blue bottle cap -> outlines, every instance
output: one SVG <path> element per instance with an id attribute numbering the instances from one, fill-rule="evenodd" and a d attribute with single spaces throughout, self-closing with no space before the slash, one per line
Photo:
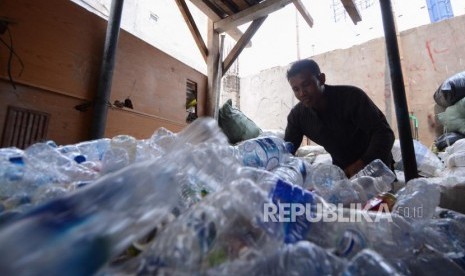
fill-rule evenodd
<path id="1" fill-rule="evenodd" d="M 56 143 L 54 143 L 56 142 L 52 140 L 48 140 L 47 142 L 46 140 L 46 144 L 53 148 L 57 148 L 58 147 Z"/>
<path id="2" fill-rule="evenodd" d="M 19 165 L 24 165 L 24 161 L 22 156 L 17 156 L 13 157 L 10 157 L 9 160 L 11 163 Z"/>
<path id="3" fill-rule="evenodd" d="M 82 164 L 81 163 L 86 161 L 86 157 L 83 155 L 78 155 L 74 157 L 74 159 L 78 164 Z"/>

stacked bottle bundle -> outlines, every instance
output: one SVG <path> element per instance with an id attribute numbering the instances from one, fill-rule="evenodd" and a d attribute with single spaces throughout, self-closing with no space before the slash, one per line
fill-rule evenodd
<path id="1" fill-rule="evenodd" d="M 6 275 L 155 275 L 162 274 L 189 275 L 196 274 L 211 275 L 328 274 L 351 275 L 369 274 L 412 275 L 436 272 L 464 273 L 465 215 L 448 210 L 438 211 L 439 191 L 427 181 L 420 179 L 411 180 L 397 193 L 392 192 L 392 182 L 396 176 L 381 161 L 375 160 L 353 178 L 347 179 L 342 170 L 332 164 L 311 164 L 305 159 L 292 156 L 286 143 L 280 137 L 262 136 L 231 146 L 214 119 L 199 118 L 178 134 L 160 127 L 149 139 L 139 140 L 127 135 L 78 143 L 74 145 L 58 146 L 51 142 L 35 144 L 24 151 L 12 148 L 0 149 L 0 189 L 2 205 L 0 220 L 0 269 Z"/>

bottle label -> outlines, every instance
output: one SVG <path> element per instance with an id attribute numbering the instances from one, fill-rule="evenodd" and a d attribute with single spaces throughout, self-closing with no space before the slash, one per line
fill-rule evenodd
<path id="1" fill-rule="evenodd" d="M 245 141 L 242 146 L 241 144 L 242 150 L 243 165 L 253 167 L 263 168 L 269 171 L 278 166 L 280 159 L 280 151 L 277 144 L 273 140 L 269 138 L 263 138 L 261 139 L 257 139 L 249 140 Z"/>
<path id="2" fill-rule="evenodd" d="M 311 192 L 304 190 L 299 186 L 295 186 L 281 180 L 278 180 L 272 195 L 272 202 L 277 205 L 285 203 L 294 203 L 301 204 L 307 206 L 316 206 L 315 198 Z M 304 239 L 307 235 L 309 231 L 311 226 L 311 221 L 307 220 L 305 215 L 301 215 L 297 216 L 290 214 L 290 217 L 295 217 L 295 220 L 291 220 L 288 222 L 278 222 L 282 224 L 284 231 L 284 243 L 295 243 L 299 241 Z M 288 211 L 292 212 L 292 208 Z"/>
<path id="3" fill-rule="evenodd" d="M 346 229 L 342 234 L 339 239 L 335 252 L 336 255 L 339 256 L 349 258 L 353 256 L 360 251 L 366 247 L 366 242 L 364 236 L 360 232 L 355 229 Z"/>

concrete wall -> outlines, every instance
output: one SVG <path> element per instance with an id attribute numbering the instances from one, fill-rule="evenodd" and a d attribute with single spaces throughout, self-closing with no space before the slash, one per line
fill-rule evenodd
<path id="1" fill-rule="evenodd" d="M 398 37 L 407 99 L 410 111 L 419 119 L 419 140 L 427 146 L 432 145 L 441 128 L 435 119 L 435 103 L 432 95 L 443 81 L 454 74 L 465 70 L 465 36 L 463 36 L 463 26 L 465 26 L 465 15 L 447 20 L 401 32 Z M 327 84 L 351 84 L 364 89 L 377 105 L 386 115 L 397 136 L 397 125 L 388 65 L 386 63 L 386 55 L 384 38 L 380 38 L 350 48 L 332 51 L 312 57 L 320 64 L 322 71 L 326 73 Z M 242 111 L 263 129 L 284 129 L 286 125 L 286 116 L 296 101 L 284 75 L 288 67 L 277 67 L 262 71 L 258 74 L 247 77 L 241 79 L 241 92 L 240 105 Z"/>
<path id="2" fill-rule="evenodd" d="M 88 139 L 88 133 L 92 116 L 92 108 L 84 112 L 77 111 L 74 106 L 93 100 L 97 87 L 107 25 L 105 20 L 70 1 L 54 0 L 41 1 L 29 0 L 0 0 L 0 17 L 6 17 L 16 21 L 9 26 L 12 37 L 14 50 L 24 65 L 23 69 L 18 58 L 13 56 L 11 64 L 11 74 L 17 85 L 15 90 L 8 79 L 7 61 L 11 52 L 2 44 L 0 48 L 0 121 L 4 125 L 7 105 L 33 109 L 51 114 L 47 138 L 54 140 L 59 144 L 69 144 Z M 173 131 L 178 131 L 184 127 L 187 114 L 185 108 L 187 79 L 197 83 L 198 91 L 198 112 L 200 116 L 206 114 L 204 108 L 207 80 L 205 75 L 132 35 L 122 30 L 120 34 L 114 71 L 110 103 L 130 97 L 134 106 L 133 110 L 110 108 L 104 136 L 109 137 L 122 133 L 133 135 L 139 138 L 148 138 L 158 127 L 163 126 Z M 0 37 L 9 44 L 8 32 Z"/>

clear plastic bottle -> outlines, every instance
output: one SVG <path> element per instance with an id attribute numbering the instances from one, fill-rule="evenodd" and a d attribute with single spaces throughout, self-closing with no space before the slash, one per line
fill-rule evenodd
<path id="1" fill-rule="evenodd" d="M 197 272 L 201 273 L 206 271 L 210 268 L 219 265 L 264 248 L 271 249 L 282 243 L 281 228 L 276 223 L 263 223 L 263 206 L 268 200 L 267 193 L 248 179 L 239 179 L 234 181 L 225 189 L 209 195 L 203 200 L 183 214 L 161 231 L 153 244 L 147 251 L 143 252 L 140 259 L 141 267 L 140 274 L 150 274 L 162 268 L 174 269 L 178 273 Z"/>
<path id="2" fill-rule="evenodd" d="M 413 140 L 414 149 L 415 153 L 415 158 L 417 163 L 417 167 L 420 174 L 424 176 L 429 177 L 439 176 L 440 171 L 444 168 L 444 165 L 437 155 L 433 153 L 430 149 L 417 140 Z M 398 163 L 402 161 L 400 145 L 400 141 L 396 139 L 393 146 L 392 150 L 394 161 Z"/>
<path id="3" fill-rule="evenodd" d="M 134 162 L 136 158 L 137 148 L 137 140 L 133 137 L 129 135 L 117 135 L 110 140 L 110 146 L 104 154 L 102 161 L 102 169 L 104 173 L 113 172 L 125 167 Z"/>
<path id="4" fill-rule="evenodd" d="M 379 159 L 375 159 L 368 164 L 361 170 L 358 173 L 351 177 L 351 179 L 354 179 L 361 176 L 370 176 L 376 178 L 380 178 L 385 182 L 389 184 L 393 182 L 394 181 L 396 177 L 393 171 L 388 167 Z"/>
<path id="5" fill-rule="evenodd" d="M 271 199 L 274 205 L 267 208 L 267 216 L 270 220 L 279 222 L 284 231 L 284 243 L 294 243 L 304 239 L 310 234 L 314 237 L 319 236 L 323 233 L 314 231 L 318 229 L 318 227 L 314 227 L 314 221 L 318 214 L 319 208 L 325 207 L 326 202 L 320 196 L 301 187 L 293 185 L 278 179 L 275 183 L 271 195 Z"/>
<path id="6" fill-rule="evenodd" d="M 392 190 L 392 184 L 395 180 L 396 176 L 392 170 L 388 167 L 379 159 L 375 159 L 367 165 L 360 171 L 349 179 L 352 181 L 360 185 L 365 191 L 366 197 L 368 199 L 372 198 L 378 194 L 384 192 L 388 192 Z"/>
<path id="7" fill-rule="evenodd" d="M 366 248 L 362 250 L 353 257 L 348 264 L 342 275 L 347 276 L 369 275 L 392 276 L 394 275 L 397 276 L 401 275 L 384 258 L 379 254 L 371 249 Z"/>
<path id="8" fill-rule="evenodd" d="M 59 152 L 70 159 L 74 160 L 75 161 L 79 164 L 84 162 L 87 160 L 86 159 L 85 155 L 82 154 L 79 149 L 76 145 L 66 145 L 64 146 L 59 146 L 57 149 Z"/>
<path id="9" fill-rule="evenodd" d="M 328 203 L 348 205 L 351 203 L 359 203 L 366 199 L 363 188 L 356 183 L 348 180 L 344 172 L 337 166 L 330 164 L 319 163 L 317 164 L 312 164 L 309 175 L 311 180 L 313 191 L 325 199 Z"/>
<path id="10" fill-rule="evenodd" d="M 390 259 L 401 259 L 406 256 L 410 255 L 417 245 L 412 235 L 413 229 L 411 225 L 402 217 L 391 213 L 371 212 L 356 208 L 340 208 L 336 210 L 329 210 L 327 214 L 323 213 L 322 223 L 312 224 L 312 231 L 321 232 L 325 234 L 316 236 L 308 235 L 307 239 L 325 248 L 332 248 L 338 256 L 350 259 L 365 248 L 369 248 Z"/>
<path id="11" fill-rule="evenodd" d="M 313 185 L 316 191 L 324 193 L 324 192 L 333 189 L 334 183 L 343 180 L 347 179 L 343 170 L 337 166 L 330 164 L 326 164 L 320 163 L 312 165 L 310 172 Z"/>
<path id="12" fill-rule="evenodd" d="M 337 204 L 341 204 L 348 207 L 352 203 L 361 203 L 363 196 L 363 190 L 358 186 L 347 179 L 341 179 L 333 182 L 331 187 L 320 188 L 322 187 L 315 188 L 314 192 L 315 192 L 323 198 L 329 203 L 337 205 Z"/>
<path id="13" fill-rule="evenodd" d="M 87 161 L 93 161 L 93 162 L 102 160 L 105 152 L 107 151 L 110 145 L 110 139 L 108 138 L 100 138 L 102 139 L 98 139 L 87 141 L 81 142 L 76 144 L 76 146 L 79 150 L 86 158 Z"/>
<path id="14" fill-rule="evenodd" d="M 286 162 L 291 155 L 289 149 L 289 143 L 287 143 L 278 137 L 270 136 L 268 137 L 259 137 L 247 140 L 244 141 L 235 146 L 237 153 L 237 157 L 242 161 L 243 165 L 252 167 L 263 168 L 270 171 L 277 167 L 281 164 Z"/>
<path id="15" fill-rule="evenodd" d="M 149 145 L 154 148 L 158 148 L 163 152 L 168 152 L 171 150 L 175 143 L 177 139 L 177 135 L 171 131 L 163 127 L 162 127 L 158 129 L 157 129 L 150 138 L 148 142 Z"/>
<path id="16" fill-rule="evenodd" d="M 326 250 L 314 244 L 307 241 L 300 241 L 300 242 L 276 248 L 269 251 L 259 251 L 254 258 L 250 258 L 246 260 L 239 260 L 229 263 L 223 265 L 208 271 L 207 275 L 299 275 L 340 275 L 344 266 L 344 260 L 332 254 Z"/>
<path id="17" fill-rule="evenodd" d="M 110 140 L 110 149 L 119 148 L 125 149 L 128 155 L 128 159 L 129 163 L 135 162 L 134 161 L 136 156 L 137 148 L 137 139 L 132 136 L 128 135 L 117 135 Z"/>
<path id="18" fill-rule="evenodd" d="M 49 275 L 58 274 L 77 275 L 92 274 L 113 256 L 120 253 L 133 241 L 145 234 L 170 211 L 177 199 L 177 191 L 172 182 L 174 172 L 171 166 L 154 162 L 141 162 L 100 179 L 94 183 L 67 195 L 52 200 L 28 212 L 24 215 L 8 224 L 3 225 L 0 237 L 0 266 L 6 275 L 27 275 L 33 272 L 39 275 Z M 82 266 L 89 263 L 88 267 Z"/>
<path id="19" fill-rule="evenodd" d="M 464 261 L 465 259 L 465 231 L 464 233 L 465 225 L 465 215 L 448 210 L 447 213 L 443 213 L 442 218 L 435 218 L 417 222 L 414 224 L 416 235 L 421 241 L 422 243 L 447 256 L 453 259 L 462 260 L 462 265 L 465 265 Z"/>
<path id="20" fill-rule="evenodd" d="M 413 140 L 414 144 L 415 153 L 416 159 L 420 173 L 428 177 L 438 176 L 440 171 L 444 168 L 444 165 L 437 155 L 436 155 L 424 145 L 420 142 L 416 140 Z"/>
<path id="21" fill-rule="evenodd" d="M 439 205 L 440 199 L 440 192 L 437 186 L 429 183 L 427 179 L 420 178 L 409 180 L 404 188 L 403 188 L 396 193 L 397 200 L 395 206 L 394 204 L 393 212 L 402 216 L 411 221 L 418 220 L 427 220 L 432 218 L 435 213 L 435 208 Z"/>
<path id="22" fill-rule="evenodd" d="M 465 267 L 463 264 L 463 260 L 455 260 L 427 246 L 423 246 L 416 250 L 410 255 L 405 257 L 402 262 L 398 264 L 397 270 L 404 275 L 465 275 Z"/>
<path id="23" fill-rule="evenodd" d="M 176 180 L 178 173 L 187 168 L 183 165 L 190 163 L 192 145 L 206 145 L 222 140 L 226 146 L 227 140 L 213 136 L 221 131 L 215 121 L 198 119 L 198 124 L 192 124 L 183 130 L 184 134 L 176 147 L 162 158 L 135 163 L 111 174 L 105 175 L 93 183 L 62 197 L 57 198 L 37 207 L 20 217 L 3 224 L 0 239 L 0 266 L 4 275 L 27 275 L 32 273 L 38 275 L 92 275 L 112 258 L 119 254 L 135 241 L 145 236 L 170 215 L 180 200 L 179 184 Z M 225 201 L 230 195 L 226 193 L 222 205 Z M 224 179 L 223 183 L 229 183 L 231 179 Z M 202 173 L 191 169 L 190 173 Z M 238 194 L 247 193 L 241 190 Z"/>
<path id="24" fill-rule="evenodd" d="M 295 185 L 301 186 L 308 189 L 312 187 L 309 171 L 310 165 L 305 159 L 301 158 L 293 157 L 291 156 L 287 162 L 281 164 L 277 167 L 272 170 L 277 176 L 285 181 Z"/>
<path id="25" fill-rule="evenodd" d="M 355 186 L 355 184 L 361 187 L 362 191 L 360 194 L 361 196 L 362 202 L 366 203 L 366 201 L 367 201 L 382 193 L 391 191 L 392 189 L 392 185 L 387 182 L 381 181 L 379 181 L 379 178 L 375 178 L 370 176 L 361 176 L 351 180 L 351 181 Z"/>
<path id="26" fill-rule="evenodd" d="M 18 188 L 17 182 L 23 178 L 25 172 L 24 153 L 22 150 L 15 148 L 2 148 L 0 151 L 0 199 L 7 198 L 14 195 L 14 194 L 18 193 Z"/>
<path id="27" fill-rule="evenodd" d="M 82 180 L 92 180 L 97 178 L 98 174 L 94 171 L 89 170 L 87 167 L 82 166 L 72 158 L 61 153 L 58 147 L 49 145 L 48 143 L 37 143 L 32 145 L 25 150 L 25 162 L 27 166 L 28 173 L 35 174 L 37 177 L 32 180 L 36 185 L 40 186 L 46 184 L 54 184 L 67 185 L 77 179 Z"/>

